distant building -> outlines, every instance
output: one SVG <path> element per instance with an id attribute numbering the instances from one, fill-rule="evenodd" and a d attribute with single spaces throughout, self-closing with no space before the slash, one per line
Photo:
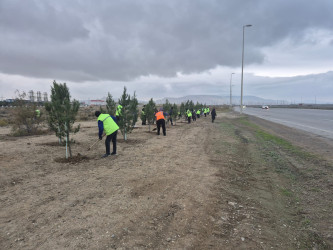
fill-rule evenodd
<path id="1" fill-rule="evenodd" d="M 83 100 L 85 101 L 81 101 L 80 104 L 82 106 L 87 106 L 94 105 L 99 106 L 106 105 L 106 101 L 102 100 Z"/>

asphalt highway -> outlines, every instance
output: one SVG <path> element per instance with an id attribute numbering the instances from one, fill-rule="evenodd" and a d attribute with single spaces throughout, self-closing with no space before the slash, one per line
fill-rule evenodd
<path id="1" fill-rule="evenodd" d="M 306 109 L 299 109 L 277 108 L 271 108 L 267 110 L 259 108 L 249 108 L 247 107 L 243 109 L 243 113 L 251 115 L 277 123 L 294 128 L 300 129 L 326 138 L 333 139 L 333 110 Z M 236 106 L 235 111 L 239 112 L 240 108 Z"/>

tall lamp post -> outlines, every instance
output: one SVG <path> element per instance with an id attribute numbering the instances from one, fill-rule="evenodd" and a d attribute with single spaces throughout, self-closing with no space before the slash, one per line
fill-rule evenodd
<path id="1" fill-rule="evenodd" d="M 232 75 L 236 73 L 231 73 L 230 80 L 230 108 L 232 108 Z"/>
<path id="2" fill-rule="evenodd" d="M 243 113 L 243 73 L 244 57 L 244 33 L 245 27 L 250 27 L 253 25 L 249 24 L 247 25 L 243 25 L 243 36 L 242 51 L 242 66 L 241 81 L 241 97 L 240 112 Z"/>

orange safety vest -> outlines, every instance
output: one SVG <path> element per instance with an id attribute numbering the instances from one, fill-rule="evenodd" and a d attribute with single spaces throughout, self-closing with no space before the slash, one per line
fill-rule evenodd
<path id="1" fill-rule="evenodd" d="M 156 118 L 156 120 L 165 119 L 163 113 L 163 111 L 160 111 L 155 114 Z"/>

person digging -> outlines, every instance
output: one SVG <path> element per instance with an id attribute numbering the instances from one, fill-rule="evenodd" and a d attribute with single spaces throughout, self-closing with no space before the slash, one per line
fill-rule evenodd
<path id="1" fill-rule="evenodd" d="M 116 155 L 116 150 L 117 132 L 119 128 L 119 127 L 116 122 L 117 121 L 115 117 L 112 117 L 108 114 L 101 114 L 101 112 L 96 110 L 95 115 L 97 117 L 99 132 L 99 139 L 102 140 L 103 135 L 103 131 L 104 131 L 106 135 L 105 144 L 106 150 L 106 154 L 103 155 L 102 158 L 108 157 L 110 155 Z M 110 144 L 111 140 L 113 144 L 113 150 L 111 154 L 110 152 Z"/>
<path id="2" fill-rule="evenodd" d="M 166 135 L 165 118 L 164 116 L 168 116 L 168 114 L 164 112 L 163 113 L 163 108 L 160 108 L 160 111 L 159 111 L 155 113 L 157 129 L 157 135 L 160 135 L 160 129 L 162 126 L 163 134 L 165 137 Z"/>

